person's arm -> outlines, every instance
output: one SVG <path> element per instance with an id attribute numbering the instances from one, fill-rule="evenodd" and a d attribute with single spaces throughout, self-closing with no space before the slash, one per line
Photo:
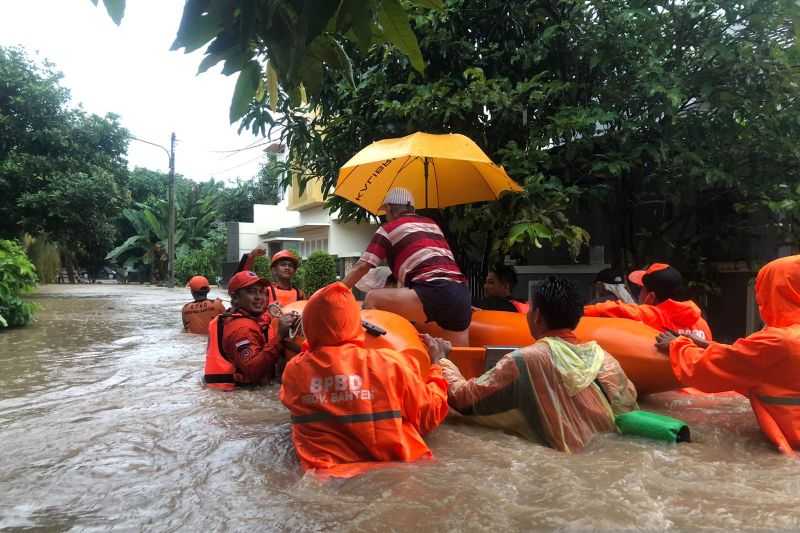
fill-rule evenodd
<path id="1" fill-rule="evenodd" d="M 698 346 L 689 338 L 682 336 L 669 342 L 669 357 L 673 372 L 678 380 L 683 384 L 707 392 L 722 392 L 730 390 L 743 391 L 762 384 L 764 376 L 764 370 L 769 368 L 776 360 L 784 356 L 781 337 L 772 332 L 762 331 L 729 345 L 713 342 L 704 349 Z"/>
<path id="2" fill-rule="evenodd" d="M 495 367 L 486 372 L 482 376 L 468 380 L 465 379 L 456 365 L 446 358 L 452 346 L 448 341 L 422 334 L 421 339 L 428 349 L 432 361 L 436 362 L 442 367 L 442 376 L 447 383 L 448 391 L 448 404 L 457 410 L 465 412 L 473 412 L 480 401 L 513 384 L 520 374 L 512 357 L 513 352 L 502 357 Z"/>
<path id="3" fill-rule="evenodd" d="M 388 256 L 391 245 L 385 230 L 381 226 L 373 236 L 369 244 L 359 260 L 347 274 L 342 282 L 347 286 L 352 289 L 359 280 L 371 269 L 380 265 Z"/>
<path id="4" fill-rule="evenodd" d="M 274 369 L 280 355 L 279 339 L 274 339 L 270 342 L 265 343 L 262 334 L 248 328 L 236 334 L 224 344 L 236 369 L 237 381 L 252 384 L 259 384 L 274 377 Z"/>
<path id="5" fill-rule="evenodd" d="M 640 321 L 652 326 L 653 324 L 661 322 L 657 311 L 653 306 L 647 305 L 628 304 L 617 301 L 608 301 L 595 304 L 586 305 L 584 308 L 584 316 L 593 317 L 599 317 L 622 318 Z"/>
<path id="6" fill-rule="evenodd" d="M 347 274 L 342 282 L 343 284 L 352 289 L 355 285 L 369 270 L 373 268 L 371 264 L 361 260 L 356 262 L 356 263 Z"/>
<path id="7" fill-rule="evenodd" d="M 638 409 L 637 400 L 637 392 L 635 386 L 631 380 L 627 377 L 618 361 L 612 356 L 606 352 L 604 360 L 597 377 L 597 380 L 602 388 L 610 404 L 615 415 Z"/>
<path id="8" fill-rule="evenodd" d="M 236 272 L 247 271 L 247 270 L 252 271 L 255 260 L 258 257 L 266 255 L 266 251 L 261 244 L 256 247 L 249 253 L 243 254 L 238 266 Z"/>
<path id="9" fill-rule="evenodd" d="M 447 384 L 442 375 L 442 368 L 436 364 L 431 364 L 427 373 L 424 377 L 420 377 L 415 369 L 407 365 L 402 365 L 401 371 L 405 378 L 402 383 L 403 413 L 403 419 L 415 427 L 423 436 L 440 425 L 448 415 Z"/>
<path id="10" fill-rule="evenodd" d="M 183 323 L 184 331 L 188 332 L 189 330 L 189 314 L 187 313 L 187 309 L 189 304 L 185 304 L 182 309 L 182 321 Z"/>

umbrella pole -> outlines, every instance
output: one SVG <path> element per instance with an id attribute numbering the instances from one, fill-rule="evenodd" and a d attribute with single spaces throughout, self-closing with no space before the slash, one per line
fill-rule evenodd
<path id="1" fill-rule="evenodd" d="M 424 170 L 425 192 L 425 209 L 429 208 L 428 207 L 428 169 L 429 161 L 427 157 L 425 157 L 424 160 Z"/>

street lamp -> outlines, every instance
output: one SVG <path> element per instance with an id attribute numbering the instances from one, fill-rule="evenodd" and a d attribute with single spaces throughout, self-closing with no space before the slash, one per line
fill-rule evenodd
<path id="1" fill-rule="evenodd" d="M 168 274 L 167 287 L 171 288 L 175 287 L 175 272 L 174 268 L 175 262 L 175 152 L 176 136 L 174 132 L 171 135 L 170 150 L 162 145 L 132 136 L 131 139 L 137 141 L 157 147 L 165 151 L 168 157 L 169 161 L 168 197 Z"/>

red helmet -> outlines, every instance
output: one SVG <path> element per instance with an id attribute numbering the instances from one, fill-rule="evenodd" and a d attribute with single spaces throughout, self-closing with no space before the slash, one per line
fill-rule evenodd
<path id="1" fill-rule="evenodd" d="M 261 278 L 254 272 L 245 270 L 237 273 L 229 279 L 228 288 L 229 295 L 233 295 L 237 291 L 243 288 L 258 284 L 264 287 L 270 283 L 266 280 Z"/>
<path id="2" fill-rule="evenodd" d="M 272 256 L 271 261 L 271 267 L 275 265 L 275 263 L 283 259 L 291 260 L 294 264 L 296 269 L 299 265 L 299 259 L 294 252 L 285 249 L 278 252 Z"/>

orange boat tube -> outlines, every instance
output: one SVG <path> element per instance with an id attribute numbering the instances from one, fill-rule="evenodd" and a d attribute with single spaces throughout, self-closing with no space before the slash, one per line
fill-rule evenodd
<path id="1" fill-rule="evenodd" d="M 417 331 L 411 323 L 401 316 L 391 312 L 373 309 L 361 310 L 361 319 L 385 330 L 387 334 L 379 335 L 365 334 L 365 347 L 373 349 L 382 348 L 389 348 L 399 352 L 418 362 L 421 374 L 425 375 L 430 365 L 430 359 L 426 348 L 420 339 Z M 301 314 L 307 301 L 298 301 L 282 307 L 284 314 L 295 310 Z M 293 340 L 300 345 L 304 339 L 297 337 Z"/>
<path id="2" fill-rule="evenodd" d="M 634 320 L 613 318 L 583 317 L 575 330 L 576 335 L 581 342 L 595 341 L 618 360 L 628 376 L 635 384 L 639 393 L 644 394 L 667 391 L 681 387 L 672 372 L 668 358 L 658 353 L 654 347 L 657 330 Z M 473 315 L 470 330 L 470 345 L 479 348 L 487 346 L 526 346 L 534 342 L 529 330 L 525 314 L 500 311 L 476 311 Z M 460 360 L 464 365 L 464 370 L 469 369 L 471 378 L 479 367 L 475 360 L 480 357 L 473 347 L 471 350 L 456 350 L 451 359 L 461 368 Z"/>

